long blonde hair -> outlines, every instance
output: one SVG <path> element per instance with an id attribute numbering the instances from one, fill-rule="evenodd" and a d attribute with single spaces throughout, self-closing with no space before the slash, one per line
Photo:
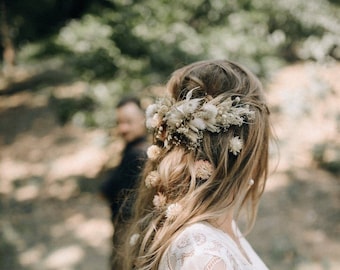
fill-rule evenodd
<path id="1" fill-rule="evenodd" d="M 144 170 L 143 181 L 152 170 L 157 170 L 162 183 L 162 188 L 157 190 L 145 188 L 145 182 L 141 181 L 137 200 L 135 204 L 134 216 L 127 234 L 123 236 L 126 244 L 121 250 L 122 254 L 122 270 L 139 269 L 143 270 L 152 269 L 158 269 L 161 258 L 175 236 L 187 226 L 196 222 L 210 220 L 219 216 L 230 207 L 237 208 L 237 213 L 242 209 L 246 209 L 248 214 L 248 230 L 252 227 L 256 217 L 259 199 L 264 191 L 268 168 L 268 144 L 270 135 L 269 120 L 269 112 L 267 108 L 261 83 L 251 72 L 237 64 L 226 60 L 213 60 L 197 62 L 175 71 L 167 84 L 167 90 L 176 101 L 183 101 L 190 89 L 199 89 L 193 92 L 193 97 L 198 98 L 207 96 L 214 98 L 223 95 L 227 97 L 239 96 L 243 104 L 247 104 L 255 114 L 252 121 L 243 125 L 230 127 L 227 132 L 213 133 L 205 130 L 200 147 L 194 150 L 190 150 L 181 145 L 176 145 L 169 148 L 163 147 L 158 157 L 154 160 L 148 160 Z M 155 208 L 152 202 L 155 194 L 160 191 L 167 197 L 167 203 L 179 203 L 184 207 L 174 220 L 166 219 L 166 212 Z M 195 161 L 204 159 L 210 162 L 214 166 L 214 171 L 206 181 L 200 181 L 195 175 Z M 235 156 L 229 150 L 230 139 L 237 136 L 243 140 L 243 149 Z M 132 234 L 138 234 L 139 238 L 135 245 L 131 246 L 129 240 Z M 249 189 L 249 179 L 253 179 L 254 185 Z"/>

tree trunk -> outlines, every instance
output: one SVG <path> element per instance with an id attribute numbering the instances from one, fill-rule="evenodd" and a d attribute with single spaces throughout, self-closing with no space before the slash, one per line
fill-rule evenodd
<path id="1" fill-rule="evenodd" d="M 1 17 L 1 34 L 2 38 L 3 54 L 3 60 L 4 62 L 3 67 L 3 71 L 5 75 L 10 75 L 13 71 L 15 64 L 15 51 L 12 40 L 10 35 L 9 26 L 7 22 L 7 19 L 6 14 L 7 16 L 5 0 L 1 0 L 1 9 L 0 11 L 2 16 Z"/>

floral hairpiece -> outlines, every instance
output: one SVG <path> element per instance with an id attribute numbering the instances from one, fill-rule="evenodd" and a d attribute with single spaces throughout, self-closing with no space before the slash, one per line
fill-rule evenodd
<path id="1" fill-rule="evenodd" d="M 149 106 L 146 111 L 146 123 L 147 127 L 155 132 L 156 139 L 162 141 L 165 147 L 169 147 L 172 145 L 184 145 L 190 150 L 195 149 L 200 146 L 204 131 L 209 131 L 215 133 L 223 132 L 227 131 L 230 126 L 239 126 L 254 118 L 254 111 L 249 110 L 249 105 L 240 103 L 240 97 L 229 97 L 224 100 L 222 95 L 210 100 L 203 98 L 192 98 L 193 91 L 198 88 L 194 88 L 187 93 L 185 100 L 177 102 L 173 99 L 169 98 L 164 98 Z M 238 153 L 238 150 L 233 150 L 232 153 Z"/>

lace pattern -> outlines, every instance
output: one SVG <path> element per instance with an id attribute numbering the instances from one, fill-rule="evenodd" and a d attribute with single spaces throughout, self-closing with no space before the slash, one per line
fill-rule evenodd
<path id="1" fill-rule="evenodd" d="M 245 251 L 251 262 L 251 263 L 244 257 L 234 241 L 225 233 L 213 227 L 209 223 L 204 222 L 194 224 L 188 227 L 174 240 L 172 244 L 163 255 L 159 268 L 159 270 L 268 270 L 268 269 L 254 251 L 249 244 L 243 237 L 240 239 L 242 247 Z"/>

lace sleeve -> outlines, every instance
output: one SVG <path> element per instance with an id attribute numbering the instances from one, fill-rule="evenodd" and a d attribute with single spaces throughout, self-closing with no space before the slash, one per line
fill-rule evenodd
<path id="1" fill-rule="evenodd" d="M 181 235 L 170 247 L 165 253 L 162 260 L 160 265 L 159 270 L 227 270 L 226 262 L 221 255 L 220 251 L 221 247 L 220 243 L 213 241 L 207 241 L 207 238 L 205 234 L 201 232 L 190 233 Z"/>
<path id="2" fill-rule="evenodd" d="M 187 255 L 183 257 L 179 254 L 167 254 L 171 256 L 167 256 L 165 265 L 161 263 L 159 270 L 216 270 L 228 270 L 224 260 L 222 258 L 208 254 L 197 254 Z M 183 259 L 178 260 L 180 256 Z"/>
<path id="3" fill-rule="evenodd" d="M 205 223 L 197 223 L 188 227 L 178 235 L 165 252 L 162 257 L 158 270 L 256 270 L 268 270 L 268 269 L 252 249 L 243 237 L 241 240 L 242 244 L 249 256 L 251 263 L 246 259 L 232 239 L 221 231 L 214 228 L 210 225 Z"/>
<path id="4" fill-rule="evenodd" d="M 205 260 L 200 260 L 201 256 L 193 257 L 189 258 L 185 263 L 181 269 L 182 270 L 194 270 L 192 269 L 199 270 L 227 270 L 227 267 L 223 259 L 219 258 L 221 257 L 205 255 Z"/>

